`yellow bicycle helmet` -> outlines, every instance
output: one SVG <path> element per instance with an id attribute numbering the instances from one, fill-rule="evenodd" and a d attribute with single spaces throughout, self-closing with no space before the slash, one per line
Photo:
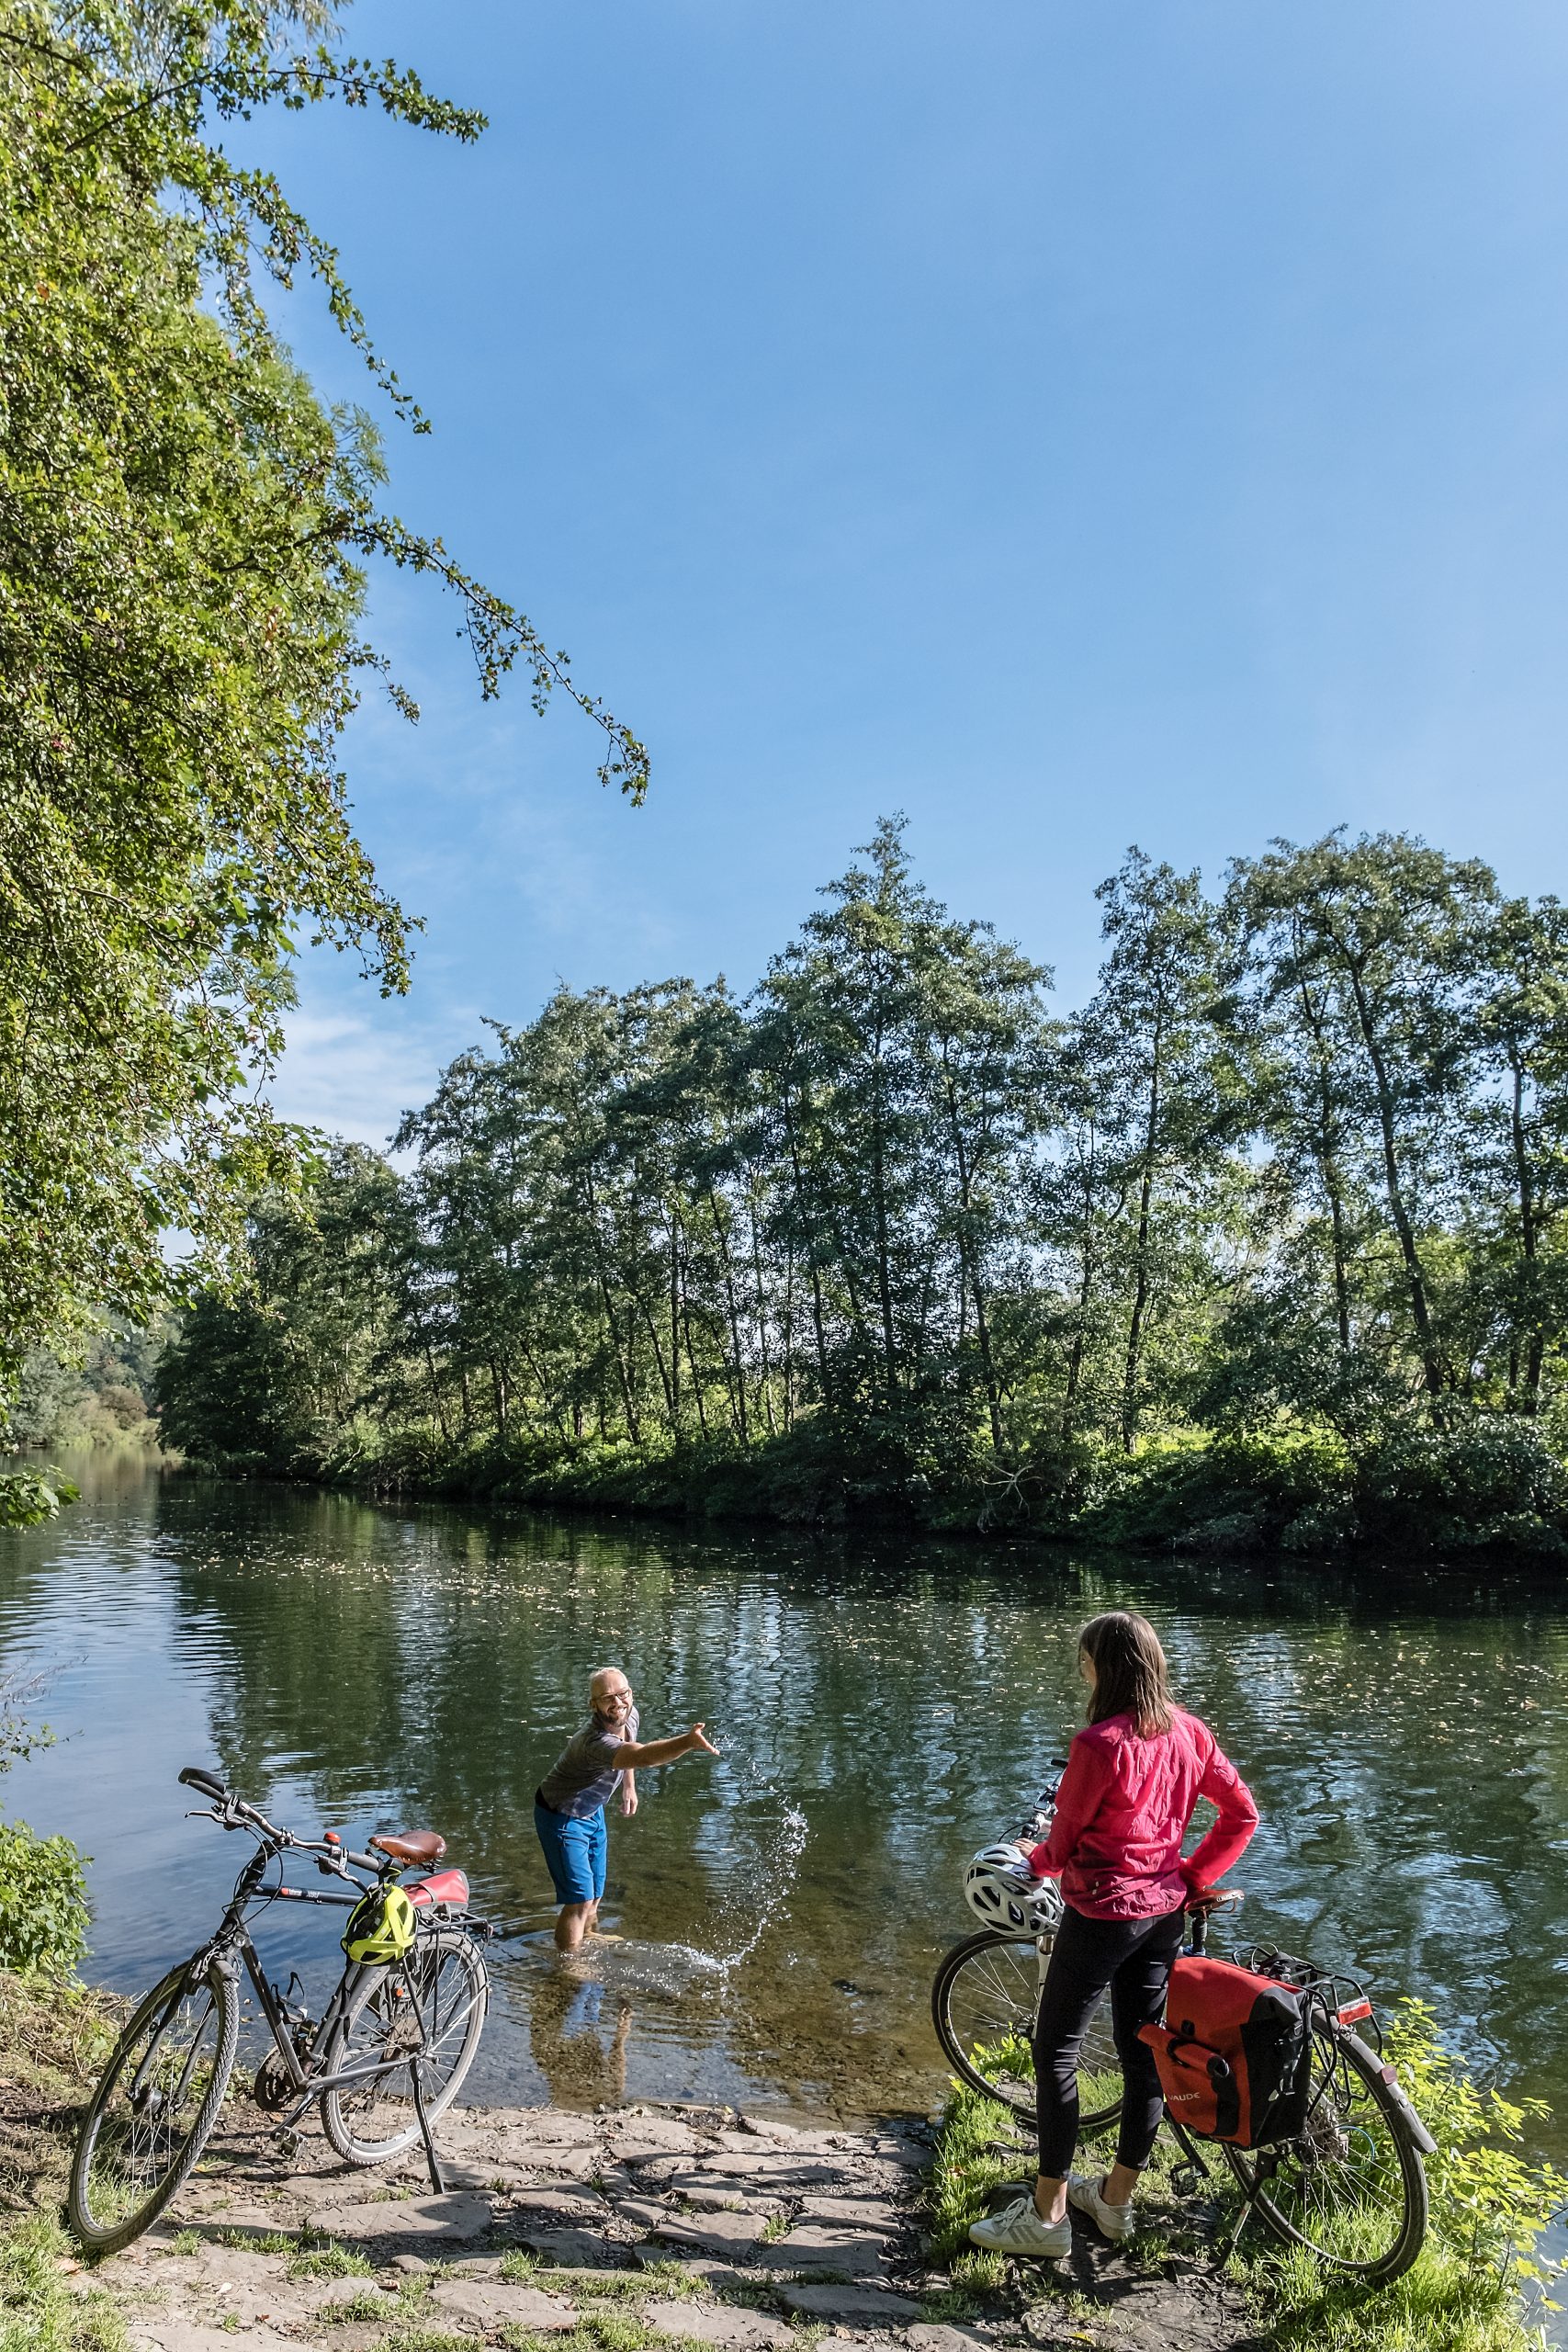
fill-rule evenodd
<path id="1" fill-rule="evenodd" d="M 350 1961 L 366 1965 L 388 1964 L 404 1955 L 414 1942 L 416 1928 L 415 1911 L 406 1893 L 397 1885 L 367 1891 L 350 1911 L 341 1946 Z"/>

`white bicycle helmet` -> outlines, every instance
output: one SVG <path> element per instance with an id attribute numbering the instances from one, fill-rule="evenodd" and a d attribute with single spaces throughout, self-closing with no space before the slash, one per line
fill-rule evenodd
<path id="1" fill-rule="evenodd" d="M 1030 1872 L 1024 1849 L 1011 1843 L 996 1843 L 976 1853 L 965 1869 L 964 1883 L 965 1900 L 987 1927 L 1036 1935 L 1053 1931 L 1059 1923 L 1063 1905 L 1055 1880 L 1038 1880 Z"/>

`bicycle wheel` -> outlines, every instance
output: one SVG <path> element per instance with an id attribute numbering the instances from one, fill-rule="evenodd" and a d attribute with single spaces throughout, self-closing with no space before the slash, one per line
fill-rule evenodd
<path id="1" fill-rule="evenodd" d="M 1411 2267 L 1425 2238 L 1428 2213 L 1427 2186 L 1422 2160 L 1403 2111 L 1382 2079 L 1380 2062 L 1359 2038 L 1319 2018 L 1314 2024 L 1308 2116 L 1303 2132 L 1289 2141 L 1256 2151 L 1224 2150 L 1242 2188 L 1262 2218 L 1282 2240 L 1307 2247 L 1326 2265 L 1371 2283 L 1394 2280 Z"/>
<path id="2" fill-rule="evenodd" d="M 219 2115 L 234 2061 L 240 2015 L 231 1981 L 214 1967 L 197 1975 L 189 1962 L 171 1972 L 141 2003 L 118 2041 L 88 2107 L 74 2152 L 67 2199 L 70 2226 L 84 2249 L 107 2254 L 130 2244 L 166 2209 L 196 2164 Z"/>
<path id="3" fill-rule="evenodd" d="M 1017 2111 L 1032 2115 L 1035 2103 L 1032 2033 L 1040 1984 L 1051 1940 L 1007 1931 L 983 1930 L 959 1943 L 943 1958 L 932 1987 L 932 2018 L 938 2039 L 950 2064 L 964 2083 Z M 1089 2135 L 1113 2123 L 1120 2112 L 1122 2091 L 1120 2064 L 1111 2032 L 1109 2002 L 1101 2000 L 1091 2018 L 1079 2064 L 1080 2132 Z"/>
<path id="4" fill-rule="evenodd" d="M 413 2068 L 417 2065 L 426 2117 L 433 2120 L 451 2103 L 475 2056 L 488 2008 L 489 1979 L 482 1957 L 472 1938 L 450 1927 L 423 1933 L 402 1962 L 367 1973 L 349 1998 L 343 2031 L 329 2068 L 334 2075 L 363 2067 L 368 2077 L 359 2088 L 347 2083 L 321 2098 L 322 2121 L 332 2147 L 345 2160 L 364 2166 L 382 2163 L 418 2144 L 421 2136 L 413 2095 Z"/>

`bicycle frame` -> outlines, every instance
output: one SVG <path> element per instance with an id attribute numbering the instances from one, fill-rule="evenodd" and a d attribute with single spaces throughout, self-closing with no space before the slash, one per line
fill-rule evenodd
<path id="1" fill-rule="evenodd" d="M 361 1984 L 387 1965 L 347 1962 L 320 2020 L 313 2024 L 309 2064 L 301 2060 L 285 2006 L 263 1966 L 245 1917 L 250 1905 L 265 1893 L 266 1901 L 293 1901 L 351 1909 L 367 1889 L 348 1868 L 350 1857 L 341 1853 L 323 1862 L 321 1849 L 290 1839 L 293 1849 L 316 1854 L 319 1867 L 333 1869 L 350 1882 L 355 1893 L 262 1885 L 270 1862 L 288 1849 L 282 1842 L 263 1841 L 241 1872 L 216 1934 L 190 1961 L 171 1999 L 171 2011 L 189 1985 L 215 1968 L 236 1979 L 243 1964 L 297 2098 L 278 2120 L 279 2132 L 291 2132 L 307 2109 L 335 2089 L 368 2085 L 407 2065 L 434 2189 L 440 2195 L 445 2188 L 423 2102 L 417 2052 L 385 2061 L 367 2056 L 344 2068 L 335 2064 L 345 2034 L 349 2007 Z M 352 1857 L 375 1871 L 379 1883 L 400 1876 L 397 1866 L 372 1862 L 368 1857 Z M 415 1951 L 424 1928 L 416 1928 Z M 193 2049 L 186 2069 L 196 2062 Z"/>

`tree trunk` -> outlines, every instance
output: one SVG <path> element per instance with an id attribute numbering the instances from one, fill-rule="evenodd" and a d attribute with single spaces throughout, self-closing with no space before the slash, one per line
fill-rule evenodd
<path id="1" fill-rule="evenodd" d="M 1299 925 L 1297 933 L 1298 968 L 1303 1012 L 1311 1035 L 1318 1093 L 1318 1124 L 1317 1154 L 1320 1174 L 1330 1206 L 1332 1235 L 1332 1267 L 1340 1352 L 1348 1355 L 1351 1347 L 1350 1312 L 1342 1189 L 1339 1178 L 1333 1113 L 1331 1062 L 1321 1011 L 1314 1005 L 1301 957 Z"/>
<path id="2" fill-rule="evenodd" d="M 983 1284 L 972 1230 L 972 1171 L 964 1142 L 944 1045 L 943 1051 L 944 1084 L 955 1163 L 959 1179 L 959 1205 L 958 1241 L 962 1278 L 965 1279 L 975 1306 L 976 1335 L 987 1396 L 994 1454 L 1000 1459 L 1004 1450 L 999 1405 L 999 1390 L 995 1369 Z"/>
<path id="3" fill-rule="evenodd" d="M 1434 1403 L 1441 1396 L 1445 1382 L 1429 1313 L 1425 1276 L 1399 1174 L 1393 1093 L 1382 1052 L 1374 1031 L 1360 967 L 1341 945 L 1356 1001 L 1359 1022 L 1373 1073 L 1377 1098 L 1387 1195 L 1405 1270 L 1413 1317 L 1427 1388 Z"/>
<path id="4" fill-rule="evenodd" d="M 1510 1039 L 1507 1050 L 1512 1080 L 1510 1123 L 1518 1193 L 1521 1253 L 1526 1272 L 1526 1293 L 1529 1303 L 1529 1321 L 1526 1346 L 1525 1384 L 1529 1412 L 1539 1409 L 1544 1344 L 1540 1301 L 1537 1293 L 1538 1271 L 1537 1261 L 1540 1224 L 1523 1114 L 1524 1068 L 1516 1043 Z M 1510 1385 L 1517 1385 L 1517 1350 L 1511 1361 Z"/>
<path id="5" fill-rule="evenodd" d="M 1143 1328 L 1149 1293 L 1147 1253 L 1151 1225 L 1152 1187 L 1160 1102 L 1164 1025 L 1163 1013 L 1156 1022 L 1151 1048 L 1150 1083 L 1139 1193 L 1139 1213 L 1135 1250 L 1136 1274 L 1126 1354 L 1122 1417 L 1122 1449 L 1131 1453 L 1135 1442 L 1138 1417 L 1137 1382 L 1140 1369 Z"/>

